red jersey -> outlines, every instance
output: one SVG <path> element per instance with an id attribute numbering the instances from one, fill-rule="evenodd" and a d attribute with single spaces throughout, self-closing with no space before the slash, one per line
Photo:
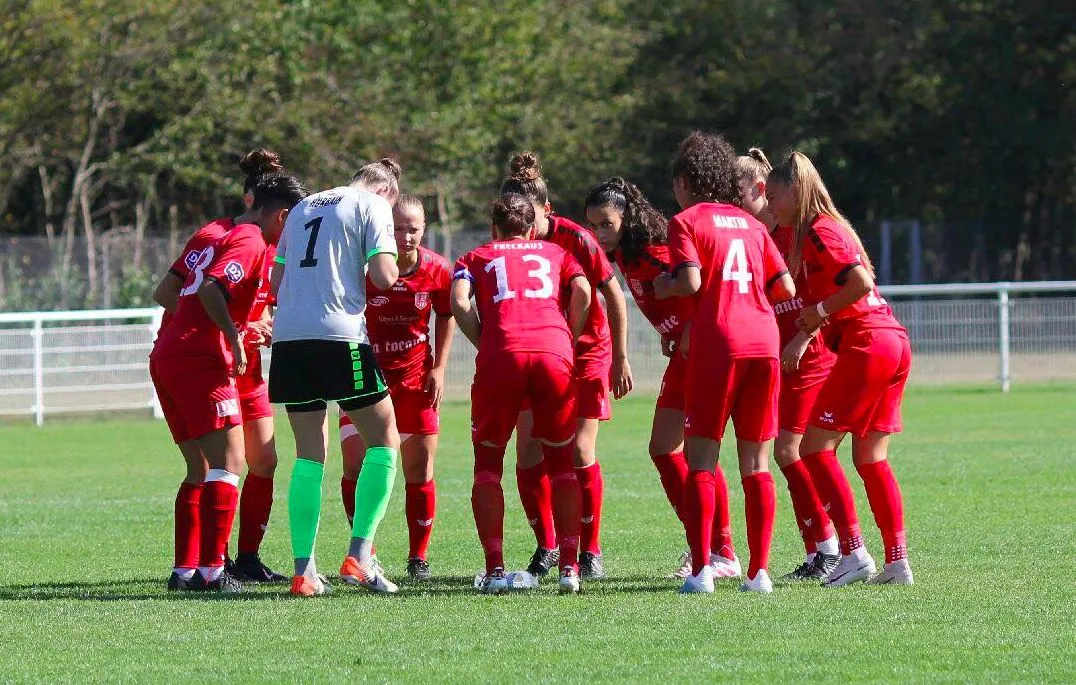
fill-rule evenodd
<path id="1" fill-rule="evenodd" d="M 517 240 L 493 241 L 463 256 L 456 264 L 452 279 L 466 278 L 471 282 L 479 317 L 482 324 L 480 354 L 501 351 L 554 353 L 572 364 L 574 360 L 571 332 L 564 313 L 569 297 L 569 285 L 572 279 L 585 276 L 583 269 L 563 248 L 546 241 Z"/>
<path id="2" fill-rule="evenodd" d="M 202 250 L 181 290 L 177 309 L 169 326 L 162 331 L 155 344 L 151 358 L 179 357 L 199 357 L 230 367 L 233 361 L 231 349 L 220 330 L 210 319 L 197 295 L 197 291 L 206 278 L 212 278 L 224 291 L 232 320 L 240 328 L 247 322 L 261 286 L 265 266 L 267 247 L 260 227 L 252 224 L 242 224 L 225 233 L 218 241 Z"/>
<path id="3" fill-rule="evenodd" d="M 813 306 L 840 290 L 850 269 L 861 265 L 861 258 L 857 244 L 845 227 L 830 217 L 819 214 L 808 230 L 802 248 L 802 271 L 805 281 L 805 286 L 801 294 L 806 306 Z M 878 293 L 875 288 L 851 305 L 829 315 L 828 326 L 825 331 L 828 343 L 835 346 L 843 332 L 848 329 L 884 328 L 904 330 L 886 301 Z"/>
<path id="4" fill-rule="evenodd" d="M 581 359 L 594 359 L 611 358 L 612 348 L 608 318 L 598 299 L 598 289 L 614 276 L 612 267 L 593 234 L 588 230 L 566 218 L 554 215 L 549 215 L 550 231 L 544 240 L 554 243 L 568 252 L 581 268 L 592 288 L 591 301 L 586 323 L 576 343 L 576 356 Z"/>
<path id="5" fill-rule="evenodd" d="M 671 267 L 668 245 L 649 245 L 644 247 L 638 259 L 633 263 L 629 264 L 625 262 L 622 252 L 618 249 L 614 256 L 617 264 L 623 274 L 640 310 L 664 339 L 679 342 L 686 326 L 695 311 L 695 303 L 693 299 L 676 297 L 659 300 L 655 298 L 653 282 L 658 276 L 669 271 Z"/>
<path id="6" fill-rule="evenodd" d="M 735 358 L 779 357 L 780 338 L 773 311 L 766 294 L 769 286 L 788 270 L 765 226 L 742 209 L 729 204 L 699 203 L 677 214 L 669 224 L 670 253 L 675 272 L 686 266 L 700 267 L 702 282 L 693 319 L 692 338 L 715 346 L 711 352 Z"/>
<path id="7" fill-rule="evenodd" d="M 433 351 L 430 339 L 430 326 L 431 314 L 435 313 L 439 316 L 451 316 L 449 297 L 451 274 L 447 261 L 435 252 L 418 247 L 418 266 L 410 273 L 401 275 L 392 288 L 387 291 L 377 290 L 368 277 L 366 282 L 367 296 L 366 320 L 369 338 L 378 362 L 385 374 L 391 388 L 401 386 L 419 390 L 433 365 Z"/>
<path id="8" fill-rule="evenodd" d="M 191 272 L 197 264 L 203 250 L 214 243 L 233 228 L 234 224 L 231 218 L 220 218 L 201 227 L 189 238 L 182 251 L 180 257 L 169 267 L 169 272 L 177 276 L 181 283 L 186 281 Z M 173 317 L 175 313 L 166 311 L 163 316 L 159 332 L 164 330 Z"/>

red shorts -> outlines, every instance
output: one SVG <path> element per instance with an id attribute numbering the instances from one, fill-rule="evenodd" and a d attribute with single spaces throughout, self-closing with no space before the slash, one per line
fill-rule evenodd
<path id="1" fill-rule="evenodd" d="M 772 358 L 716 358 L 712 356 L 689 359 L 688 378 L 685 397 L 685 436 L 720 440 L 730 416 L 733 421 L 737 438 L 755 442 L 762 442 L 775 438 L 778 431 L 778 401 L 780 372 L 778 359 Z"/>
<path id="2" fill-rule="evenodd" d="M 247 350 L 248 361 L 247 370 L 245 374 L 236 378 L 236 385 L 240 401 L 240 407 L 244 422 L 251 422 L 259 419 L 273 416 L 272 408 L 268 394 L 268 385 L 264 379 L 260 349 Z"/>
<path id="3" fill-rule="evenodd" d="M 176 444 L 203 437 L 217 430 L 242 425 L 242 417 L 237 389 L 234 380 L 224 366 L 208 366 L 174 359 L 150 359 L 150 372 L 165 419 Z"/>
<path id="4" fill-rule="evenodd" d="M 576 394 L 576 411 L 578 418 L 606 421 L 611 420 L 611 409 L 609 399 L 609 393 L 611 366 L 611 358 L 605 355 L 597 358 L 580 358 L 576 360 L 574 370 Z"/>
<path id="5" fill-rule="evenodd" d="M 668 361 L 667 368 L 663 376 L 656 404 L 657 408 L 668 409 L 683 412 L 685 403 L 685 389 L 687 369 L 687 359 L 681 355 L 679 351 L 675 351 Z"/>
<path id="6" fill-rule="evenodd" d="M 814 405 L 836 360 L 836 356 L 816 337 L 808 347 L 796 371 L 782 373 L 779 400 L 779 429 L 803 435 Z"/>
<path id="7" fill-rule="evenodd" d="M 439 433 L 439 418 L 438 411 L 432 405 L 430 396 L 423 390 L 398 386 L 390 388 L 390 396 L 392 400 L 398 432 L 403 436 L 418 435 L 435 435 Z M 347 415 L 341 413 L 339 424 L 341 441 L 358 434 Z"/>
<path id="8" fill-rule="evenodd" d="M 832 431 L 849 432 L 858 437 L 863 437 L 870 432 L 896 433 L 902 431 L 900 405 L 911 367 L 911 349 L 908 337 L 904 331 L 895 329 L 864 329 L 845 332 L 842 336 L 836 362 L 812 410 L 810 425 Z"/>
<path id="9" fill-rule="evenodd" d="M 569 440 L 576 433 L 576 392 L 571 363 L 559 356 L 548 353 L 500 352 L 492 354 L 480 353 L 476 363 L 476 371 L 471 391 L 472 409 L 472 437 L 475 442 L 488 442 L 498 445 L 506 444 L 516 426 L 518 416 L 527 400 L 534 417 L 533 438 L 559 443 Z"/>

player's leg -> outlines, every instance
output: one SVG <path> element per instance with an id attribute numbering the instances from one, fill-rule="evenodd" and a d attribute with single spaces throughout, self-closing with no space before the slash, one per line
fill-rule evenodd
<path id="1" fill-rule="evenodd" d="M 879 401 L 870 423 L 870 431 L 864 436 L 853 436 L 853 457 L 857 470 L 862 478 L 872 512 L 881 533 L 885 551 L 885 566 L 882 572 L 868 581 L 874 584 L 910 584 L 914 582 L 908 560 L 904 521 L 902 492 L 888 460 L 889 435 L 901 431 L 900 406 L 911 365 L 911 352 L 907 337 L 899 335 L 900 361 L 897 370 Z M 894 344 L 893 357 L 897 353 Z"/>
<path id="2" fill-rule="evenodd" d="M 244 446 L 247 465 L 247 474 L 240 493 L 237 553 L 233 573 L 242 581 L 268 583 L 287 582 L 287 577 L 271 570 L 262 561 L 259 554 L 260 546 L 269 523 L 274 496 L 274 476 L 278 461 L 275 443 L 274 424 L 267 386 L 263 382 L 259 390 L 241 397 L 240 402 L 243 415 Z"/>
<path id="3" fill-rule="evenodd" d="M 288 498 L 288 517 L 294 564 L 294 575 L 290 592 L 295 595 L 310 596 L 324 594 L 328 589 L 316 566 L 314 550 L 320 520 L 324 466 L 328 448 L 327 406 L 323 400 L 285 405 L 294 438 L 297 456 L 289 485 Z"/>
<path id="4" fill-rule="evenodd" d="M 575 400 L 578 396 L 570 362 L 552 354 L 531 354 L 530 359 L 530 398 L 534 413 L 534 435 L 542 442 L 545 461 L 550 477 L 552 490 L 554 518 L 558 535 L 558 562 L 560 570 L 560 592 L 573 593 L 580 591 L 581 561 L 580 557 L 582 522 L 582 495 L 575 461 L 578 443 Z"/>
<path id="5" fill-rule="evenodd" d="M 355 502 L 355 492 L 357 480 L 361 470 L 363 457 L 366 451 L 366 446 L 361 436 L 346 414 L 342 413 L 339 420 L 339 430 L 342 458 L 342 473 L 340 485 L 340 491 L 342 503 L 349 528 L 353 525 Z"/>
<path id="6" fill-rule="evenodd" d="M 649 450 L 652 461 L 657 469 L 664 492 L 678 519 L 683 523 L 683 498 L 688 469 L 684 453 L 683 421 L 684 415 L 682 410 L 661 407 L 659 398 L 659 406 L 656 407 L 653 420 Z M 682 579 L 690 575 L 691 567 L 690 552 L 683 552 L 677 569 L 669 577 Z"/>
<path id="7" fill-rule="evenodd" d="M 543 576 L 559 562 L 553 518 L 550 480 L 543 460 L 541 443 L 531 438 L 533 427 L 533 413 L 525 402 L 526 409 L 520 413 L 516 426 L 516 483 L 522 506 L 536 538 L 536 548 L 527 567 L 527 571 L 537 576 Z"/>
<path id="8" fill-rule="evenodd" d="M 775 459 L 786 481 L 795 516 L 805 547 L 805 560 L 796 569 L 782 576 L 781 580 L 788 582 L 819 579 L 829 572 L 839 559 L 838 543 L 834 527 L 811 480 L 809 471 L 798 455 L 803 436 L 801 432 L 795 432 L 782 428 L 779 433 L 774 446 Z M 782 414 L 784 410 L 784 386 L 782 386 Z"/>
<path id="9" fill-rule="evenodd" d="M 699 436 L 688 435 L 685 440 L 685 452 L 689 470 L 685 486 L 682 511 L 684 525 L 692 560 L 691 572 L 680 589 L 680 593 L 710 593 L 714 591 L 713 570 L 709 562 L 711 557 L 711 541 L 714 524 L 715 494 L 715 481 L 714 470 L 717 466 L 720 450 L 720 436 L 716 439 Z"/>
<path id="10" fill-rule="evenodd" d="M 777 359 L 749 358 L 735 360 L 735 378 L 732 393 L 734 397 L 732 416 L 737 436 L 737 449 L 741 481 L 745 496 L 745 516 L 750 555 L 748 570 L 740 590 L 769 593 L 773 590 L 768 571 L 769 557 L 776 510 L 776 493 L 774 480 L 769 470 L 769 457 L 778 429 L 778 401 L 780 378 L 780 368 Z"/>
<path id="11" fill-rule="evenodd" d="M 205 456 L 209 468 L 200 504 L 201 532 L 199 571 L 206 583 L 206 588 L 213 591 L 230 592 L 240 591 L 243 585 L 224 570 L 227 545 L 231 534 L 238 502 L 238 487 L 241 471 L 245 462 L 242 427 L 239 423 L 214 430 L 197 438 L 198 445 Z"/>
<path id="12" fill-rule="evenodd" d="M 194 440 L 186 440 L 177 444 L 185 462 L 186 475 L 177 492 L 174 505 L 174 567 L 168 582 L 169 590 L 193 589 L 196 585 L 199 556 L 201 527 L 200 516 L 201 499 L 208 467 L 204 456 Z M 162 393 L 158 390 L 159 398 Z"/>
<path id="13" fill-rule="evenodd" d="M 428 560 L 428 550 L 436 514 L 436 483 L 434 479 L 434 461 L 438 444 L 438 434 L 413 434 L 403 439 L 401 453 L 405 483 L 405 512 L 409 534 L 408 574 L 412 579 L 425 580 L 431 578 Z"/>
<path id="14" fill-rule="evenodd" d="M 604 495 L 604 480 L 601 466 L 596 454 L 598 430 L 601 421 L 608 421 L 611 417 L 609 398 L 609 384 L 610 364 L 607 359 L 594 362 L 576 361 L 576 411 L 578 418 L 575 465 L 581 496 L 580 576 L 594 580 L 604 578 L 604 562 L 601 550 L 600 536 Z"/>

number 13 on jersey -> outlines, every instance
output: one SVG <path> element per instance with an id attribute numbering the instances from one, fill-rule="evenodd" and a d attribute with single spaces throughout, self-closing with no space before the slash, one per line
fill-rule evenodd
<path id="1" fill-rule="evenodd" d="M 520 257 L 523 262 L 534 266 L 528 269 L 527 277 L 538 281 L 540 286 L 536 289 L 524 289 L 523 294 L 524 298 L 543 299 L 551 297 L 554 292 L 554 285 L 551 277 L 551 263 L 543 257 L 531 254 L 525 254 Z M 517 292 L 511 289 L 509 282 L 505 255 L 490 261 L 485 268 L 486 273 L 494 272 L 497 285 L 497 292 L 492 299 L 495 304 L 505 300 L 517 298 Z"/>

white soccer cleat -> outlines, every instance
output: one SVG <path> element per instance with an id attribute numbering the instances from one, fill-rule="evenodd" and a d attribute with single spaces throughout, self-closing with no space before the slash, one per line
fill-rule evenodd
<path id="1" fill-rule="evenodd" d="M 475 588 L 482 594 L 498 595 L 509 592 L 509 584 L 508 579 L 502 569 L 498 567 L 489 573 L 478 574 L 475 579 Z"/>
<path id="2" fill-rule="evenodd" d="M 910 585 L 914 584 L 914 578 L 907 557 L 890 563 L 886 563 L 882 572 L 875 575 L 866 581 L 868 585 Z"/>
<path id="3" fill-rule="evenodd" d="M 679 591 L 680 594 L 714 593 L 713 570 L 711 565 L 705 565 L 697 575 L 689 575 L 685 580 Z"/>
<path id="4" fill-rule="evenodd" d="M 840 587 L 867 580 L 876 570 L 875 562 L 867 552 L 865 548 L 860 547 L 851 554 L 842 556 L 835 568 L 822 579 L 822 586 L 827 587 Z"/>
<path id="5" fill-rule="evenodd" d="M 674 579 L 684 579 L 691 575 L 692 564 L 690 551 L 686 551 L 681 555 L 678 569 L 667 576 L 667 578 Z"/>
<path id="6" fill-rule="evenodd" d="M 509 591 L 519 591 L 535 589 L 539 587 L 539 578 L 526 570 L 507 572 L 506 577 Z"/>
<path id="7" fill-rule="evenodd" d="M 714 578 L 738 578 L 742 576 L 742 569 L 740 561 L 736 556 L 730 559 L 717 554 L 710 554 L 710 566 L 712 570 Z"/>
<path id="8" fill-rule="evenodd" d="M 767 594 L 773 592 L 773 584 L 768 572 L 764 569 L 760 569 L 757 573 L 754 579 L 748 578 L 741 584 L 740 591 L 745 592 L 751 592 Z"/>
<path id="9" fill-rule="evenodd" d="M 340 571 L 340 578 L 346 583 L 353 586 L 362 587 L 373 592 L 381 594 L 396 594 L 400 588 L 386 577 L 379 564 L 371 564 L 369 568 L 363 568 L 355 558 L 350 556 L 345 559 Z"/>
<path id="10" fill-rule="evenodd" d="M 578 574 L 574 568 L 570 567 L 564 567 L 561 571 L 559 582 L 559 594 L 574 594 L 582 592 Z"/>

